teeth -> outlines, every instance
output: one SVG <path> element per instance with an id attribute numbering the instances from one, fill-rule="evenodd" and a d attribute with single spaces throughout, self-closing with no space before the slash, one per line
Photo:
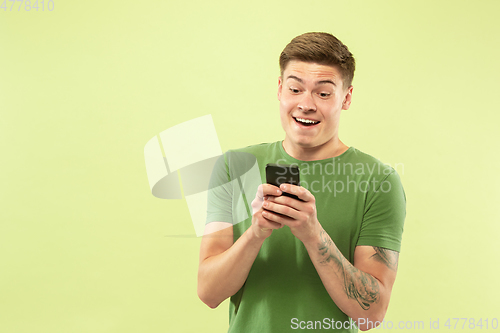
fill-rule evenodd
<path id="1" fill-rule="evenodd" d="M 318 121 L 315 121 L 306 119 L 298 118 L 294 118 L 298 121 L 303 123 L 312 124 L 318 123 Z"/>

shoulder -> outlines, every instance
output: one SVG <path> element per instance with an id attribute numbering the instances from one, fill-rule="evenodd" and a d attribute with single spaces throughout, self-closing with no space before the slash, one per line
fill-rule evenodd
<path id="1" fill-rule="evenodd" d="M 379 176 L 376 178 L 386 178 L 392 174 L 397 174 L 395 169 L 391 165 L 384 163 L 377 158 L 358 149 L 354 147 L 350 147 L 344 154 L 340 156 L 339 162 L 350 167 L 358 174 L 365 174 L 371 176 Z"/>
<path id="2" fill-rule="evenodd" d="M 380 160 L 377 158 L 358 149 L 354 147 L 350 147 L 347 152 L 351 153 L 346 156 L 346 161 L 349 162 L 362 163 L 366 164 L 379 165 L 384 168 L 386 169 L 390 169 L 395 170 L 389 165 L 384 163 Z"/>

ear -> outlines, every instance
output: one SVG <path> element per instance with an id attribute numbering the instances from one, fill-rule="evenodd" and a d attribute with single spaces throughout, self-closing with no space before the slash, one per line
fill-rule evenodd
<path id="1" fill-rule="evenodd" d="M 279 101 L 281 101 L 282 87 L 282 82 L 281 75 L 278 79 L 278 89 L 277 96 Z"/>
<path id="2" fill-rule="evenodd" d="M 351 104 L 352 98 L 352 94 L 353 88 L 352 84 L 347 90 L 344 99 L 342 107 L 343 110 L 348 110 Z"/>

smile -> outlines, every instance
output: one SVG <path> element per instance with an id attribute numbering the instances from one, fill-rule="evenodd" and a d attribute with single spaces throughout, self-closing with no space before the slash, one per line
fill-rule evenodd
<path id="1" fill-rule="evenodd" d="M 316 121 L 308 119 L 301 118 L 295 117 L 293 117 L 296 122 L 302 125 L 309 126 L 315 125 L 321 122 L 317 121 Z"/>

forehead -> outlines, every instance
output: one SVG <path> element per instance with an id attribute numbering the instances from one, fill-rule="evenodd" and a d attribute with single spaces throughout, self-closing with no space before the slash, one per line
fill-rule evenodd
<path id="1" fill-rule="evenodd" d="M 283 80 L 286 81 L 290 76 L 299 78 L 305 82 L 303 83 L 314 83 L 317 81 L 332 80 L 337 86 L 341 86 L 342 82 L 341 74 L 337 67 L 310 62 L 306 62 L 293 60 L 288 63 L 283 73 Z"/>

